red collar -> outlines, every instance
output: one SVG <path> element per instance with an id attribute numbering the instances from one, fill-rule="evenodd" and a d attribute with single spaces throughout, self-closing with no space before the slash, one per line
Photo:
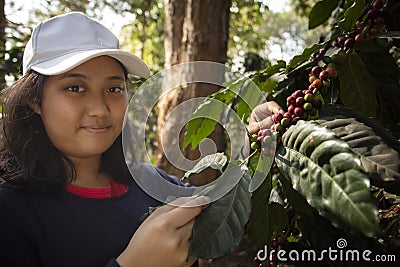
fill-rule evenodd
<path id="1" fill-rule="evenodd" d="M 93 198 L 97 199 L 114 197 L 119 196 L 123 194 L 127 191 L 128 187 L 128 185 L 118 183 L 112 179 L 110 181 L 110 185 L 107 187 L 94 188 L 90 187 L 84 187 L 71 184 L 66 185 L 66 191 L 75 195 L 86 198 Z"/>

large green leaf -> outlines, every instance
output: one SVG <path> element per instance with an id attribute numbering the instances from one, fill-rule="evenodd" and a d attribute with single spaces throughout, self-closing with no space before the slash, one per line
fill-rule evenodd
<path id="1" fill-rule="evenodd" d="M 400 82 L 399 84 L 400 70 L 395 59 L 389 52 L 392 46 L 385 40 L 375 38 L 359 43 L 357 46 L 358 53 L 367 66 L 369 74 L 375 79 L 377 94 L 379 97 L 377 118 L 380 118 L 382 122 L 386 122 L 388 120 L 399 121 L 400 115 L 400 106 L 398 103 L 398 99 L 400 99 Z M 395 127 L 391 127 L 392 131 L 395 132 Z"/>
<path id="2" fill-rule="evenodd" d="M 393 137 L 389 139 L 384 136 L 389 134 L 386 130 L 372 122 L 370 118 L 364 117 L 363 122 L 371 121 L 369 126 L 355 119 L 363 116 L 352 109 L 341 106 L 334 106 L 328 105 L 323 108 L 321 117 L 317 122 L 323 126 L 327 127 L 333 131 L 337 137 L 346 142 L 353 151 L 360 156 L 362 166 L 371 178 L 371 184 L 378 187 L 383 187 L 386 191 L 400 195 L 400 159 L 399 152 L 390 146 L 396 147 L 400 147 L 400 143 Z M 384 141 L 387 140 L 388 144 Z M 341 110 L 339 114 L 338 110 Z"/>
<path id="3" fill-rule="evenodd" d="M 262 249 L 266 245 L 270 246 L 273 231 L 281 232 L 288 223 L 288 218 L 283 206 L 277 203 L 269 203 L 272 186 L 272 174 L 269 172 L 267 179 L 265 179 L 263 183 L 253 194 L 251 198 L 252 208 L 250 215 L 249 221 L 246 227 L 246 231 L 249 237 L 250 242 L 255 248 Z"/>
<path id="4" fill-rule="evenodd" d="M 351 31 L 352 27 L 353 29 L 357 20 L 360 16 L 364 8 L 365 4 L 365 0 L 355 0 L 352 6 L 346 10 L 345 14 L 344 15 L 344 19 L 338 22 L 339 26 L 343 29 L 347 31 Z"/>
<path id="5" fill-rule="evenodd" d="M 190 116 L 188 124 L 186 126 L 186 131 L 184 137 L 184 145 L 185 149 L 191 142 L 193 150 L 199 145 L 201 141 L 210 135 L 214 130 L 215 126 L 219 120 L 226 108 L 226 104 L 220 101 L 209 98 L 202 102 L 191 116 Z"/>
<path id="6" fill-rule="evenodd" d="M 249 192 L 253 192 L 257 190 L 258 187 L 260 187 L 270 172 L 272 165 L 274 161 L 274 157 L 276 149 L 276 145 L 277 141 L 276 136 L 272 135 L 269 144 L 261 143 L 261 152 L 254 154 L 249 162 L 248 166 L 253 170 L 252 177 L 249 188 Z"/>
<path id="7" fill-rule="evenodd" d="M 196 218 L 196 222 L 192 232 L 191 245 L 188 258 L 196 258 L 213 259 L 224 255 L 229 252 L 237 246 L 243 237 L 245 225 L 247 223 L 251 209 L 251 196 L 248 190 L 249 183 L 251 178 L 249 173 L 244 164 L 237 162 L 237 166 L 240 170 L 233 169 L 232 175 L 241 175 L 239 182 L 224 196 L 215 201 Z M 208 195 L 213 194 L 207 188 L 203 190 Z M 210 190 L 219 190 L 217 186 Z M 235 164 L 234 161 L 229 164 Z"/>
<path id="8" fill-rule="evenodd" d="M 279 178 L 280 183 L 281 182 L 283 191 L 285 196 L 286 196 L 293 209 L 295 209 L 297 213 L 303 217 L 307 217 L 308 219 L 313 220 L 314 218 L 314 214 L 316 211 L 299 192 L 294 189 L 293 188 L 291 181 L 280 175 Z"/>
<path id="9" fill-rule="evenodd" d="M 328 117 L 341 116 L 355 118 L 359 122 L 364 124 L 372 129 L 376 135 L 379 135 L 386 144 L 400 153 L 400 143 L 393 134 L 382 126 L 382 125 L 375 120 L 368 117 L 364 114 L 356 110 L 336 104 L 336 105 L 329 104 L 325 104 L 322 109 L 320 114 L 321 118 L 324 117 Z"/>
<path id="10" fill-rule="evenodd" d="M 376 112 L 377 105 L 376 96 L 376 86 L 374 81 L 370 75 L 365 64 L 357 53 L 354 52 L 347 56 L 339 68 L 340 73 L 339 77 L 340 83 L 340 95 L 342 103 L 346 106 L 354 108 L 362 112 L 368 116 L 374 117 Z"/>
<path id="11" fill-rule="evenodd" d="M 317 209 L 320 214 L 339 226 L 361 232 L 369 236 L 379 235 L 380 231 L 377 220 L 377 206 L 373 199 L 369 190 L 369 178 L 360 167 L 360 161 L 357 155 L 351 151 L 347 143 L 337 138 L 332 131 L 313 122 L 301 121 L 293 126 L 282 137 L 283 144 L 275 157 L 279 168 L 286 178 L 292 182 L 293 188 L 303 195 L 311 206 Z"/>
<path id="12" fill-rule="evenodd" d="M 252 245 L 257 248 L 260 249 L 269 244 L 272 234 L 272 229 L 270 226 L 271 222 L 268 210 L 269 197 L 271 192 L 272 186 L 272 176 L 269 172 L 267 179 L 265 179 L 263 183 L 252 195 L 251 199 L 252 209 L 250 215 L 249 221 L 246 227 L 246 231 L 249 236 L 249 240 Z M 260 227 L 261 224 L 264 227 Z"/>
<path id="13" fill-rule="evenodd" d="M 312 29 L 320 25 L 328 20 L 328 19 L 331 15 L 332 11 L 338 6 L 339 2 L 339 0 L 323 0 L 316 3 L 311 10 L 309 14 L 309 29 Z"/>
<path id="14" fill-rule="evenodd" d="M 257 104 L 259 104 L 262 96 L 261 91 L 257 86 L 252 80 L 247 80 L 239 92 L 238 99 L 237 97 L 238 104 L 237 102 L 236 112 L 239 118 L 244 118 L 248 117 Z"/>
<path id="15" fill-rule="evenodd" d="M 285 70 L 286 66 L 286 62 L 282 60 L 278 60 L 276 64 L 269 66 L 265 69 L 257 73 L 253 78 L 254 79 L 259 80 L 257 81 L 262 82 L 276 74 Z"/>

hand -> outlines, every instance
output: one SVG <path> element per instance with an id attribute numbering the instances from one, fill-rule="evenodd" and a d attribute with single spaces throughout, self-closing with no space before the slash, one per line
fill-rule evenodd
<path id="1" fill-rule="evenodd" d="M 156 266 L 171 267 L 176 267 L 191 266 L 196 259 L 186 262 L 190 246 L 190 239 L 196 216 L 209 204 L 209 198 L 200 196 L 201 197 L 185 197 L 179 198 L 169 204 L 156 209 L 142 224 L 135 233 L 127 247 L 117 259 L 118 264 L 123 267 L 152 267 Z"/>
<path id="2" fill-rule="evenodd" d="M 252 134 L 259 133 L 257 132 L 261 129 L 266 129 L 271 127 L 274 123 L 272 116 L 274 114 L 282 113 L 280 114 L 284 115 L 284 111 L 277 103 L 273 101 L 270 101 L 256 106 L 252 112 L 250 116 L 250 118 L 248 128 L 249 133 Z"/>

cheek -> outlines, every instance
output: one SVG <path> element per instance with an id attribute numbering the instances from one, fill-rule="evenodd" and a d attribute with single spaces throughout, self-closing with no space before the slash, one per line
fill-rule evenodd
<path id="1" fill-rule="evenodd" d="M 124 119 L 128 103 L 127 100 L 123 100 L 125 101 L 118 101 L 112 105 L 114 106 L 111 107 L 111 115 L 116 123 L 117 124 L 121 126 L 121 129 L 124 122 Z"/>
<path id="2" fill-rule="evenodd" d="M 82 111 L 80 109 L 79 105 L 73 105 L 67 101 L 61 101 L 45 102 L 42 103 L 41 114 L 42 119 L 46 132 L 53 143 L 58 141 L 53 139 L 60 139 L 64 138 L 69 135 L 75 130 L 77 126 L 76 124 L 81 116 Z"/>

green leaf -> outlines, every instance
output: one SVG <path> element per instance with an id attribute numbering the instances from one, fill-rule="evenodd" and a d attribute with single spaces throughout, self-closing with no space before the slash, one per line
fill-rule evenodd
<path id="1" fill-rule="evenodd" d="M 338 6 L 339 2 L 339 0 L 323 0 L 316 3 L 311 10 L 309 16 L 309 29 L 312 29 L 320 25 L 328 20 L 331 15 L 332 11 Z"/>
<path id="2" fill-rule="evenodd" d="M 278 60 L 276 64 L 269 66 L 264 70 L 260 72 L 260 75 L 265 79 L 271 77 L 271 76 L 280 72 L 284 70 L 286 66 L 286 62 L 282 60 Z"/>
<path id="3" fill-rule="evenodd" d="M 344 19 L 338 22 L 339 26 L 346 31 L 351 31 L 355 26 L 355 24 L 357 20 L 360 16 L 361 15 L 365 5 L 365 0 L 355 0 L 352 6 L 346 10 L 345 14 L 344 15 Z"/>
<path id="4" fill-rule="evenodd" d="M 372 128 L 375 133 L 380 136 L 387 145 L 394 149 L 400 154 L 400 144 L 396 137 L 392 134 L 379 123 L 375 120 L 368 117 L 358 111 L 342 105 L 325 104 L 321 111 L 321 118 L 324 118 L 338 116 L 349 117 L 353 118 L 371 128 Z"/>
<path id="5" fill-rule="evenodd" d="M 228 88 L 223 88 L 225 89 L 220 90 L 217 92 L 211 95 L 210 98 L 212 98 L 216 100 L 218 100 L 224 103 L 228 103 L 232 101 L 236 95 L 233 91 Z"/>
<path id="6" fill-rule="evenodd" d="M 273 77 L 272 76 L 279 73 L 284 71 L 286 67 L 286 62 L 280 59 L 277 63 L 268 67 L 264 70 L 260 72 L 256 73 L 252 79 L 254 83 L 258 86 L 261 91 L 265 92 L 272 93 L 273 91 L 277 86 L 279 82 L 280 78 L 279 76 Z"/>
<path id="7" fill-rule="evenodd" d="M 251 198 L 252 208 L 250 215 L 249 221 L 246 227 L 246 231 L 249 237 L 250 243 L 258 249 L 262 249 L 266 245 L 270 246 L 273 231 L 281 232 L 288 223 L 288 219 L 287 214 L 282 205 L 275 203 L 269 203 L 269 201 L 272 185 L 272 176 L 270 173 L 267 179 L 265 179 L 263 183 L 253 194 Z"/>
<path id="8" fill-rule="evenodd" d="M 375 236 L 380 234 L 377 218 L 377 205 L 374 201 L 369 190 L 369 178 L 360 167 L 360 161 L 357 155 L 353 153 L 345 142 L 337 138 L 332 131 L 313 122 L 300 121 L 289 129 L 282 137 L 283 144 L 275 158 L 279 168 L 286 178 L 292 182 L 294 189 L 304 196 L 310 205 L 317 209 L 319 213 L 341 227 L 361 232 L 368 236 Z"/>
<path id="9" fill-rule="evenodd" d="M 361 115 L 350 109 L 342 106 L 334 106 L 328 105 L 323 108 L 322 116 L 317 121 L 320 125 L 325 126 L 332 130 L 336 136 L 347 143 L 354 153 L 360 156 L 362 166 L 369 175 L 371 179 L 371 184 L 377 187 L 384 188 L 388 192 L 396 194 L 400 194 L 400 153 L 390 146 L 400 147 L 400 144 L 393 136 L 389 139 L 384 136 L 390 134 L 382 127 L 371 121 L 371 119 L 364 117 L 363 121 L 370 121 L 370 127 L 355 119 Z M 337 112 L 340 108 L 343 115 Z M 384 140 L 388 140 L 389 146 Z"/>
<path id="10" fill-rule="evenodd" d="M 260 89 L 261 91 L 265 92 L 272 93 L 275 88 L 277 87 L 278 83 L 278 81 L 271 78 L 269 79 L 268 79 L 263 82 L 261 82 L 257 83 L 257 85 Z"/>
<path id="11" fill-rule="evenodd" d="M 250 161 L 249 163 L 251 167 L 254 171 L 251 182 L 250 181 L 249 191 L 251 193 L 257 190 L 258 187 L 263 183 L 271 169 L 274 159 L 277 141 L 275 136 L 271 136 L 271 140 L 268 145 L 262 143 L 261 148 L 261 153 L 254 154 L 254 158 L 258 161 Z"/>
<path id="12" fill-rule="evenodd" d="M 249 116 L 251 112 L 260 101 L 261 96 L 261 91 L 253 81 L 249 80 L 247 80 L 239 92 L 238 103 L 236 110 L 236 112 L 239 118 L 247 117 Z"/>
<path id="13" fill-rule="evenodd" d="M 186 131 L 184 137 L 184 147 L 185 149 L 191 142 L 192 146 L 192 150 L 196 148 L 204 138 L 208 137 L 214 130 L 215 126 L 219 120 L 221 116 L 225 110 L 226 106 L 223 102 L 209 98 L 202 102 L 191 116 L 190 116 L 188 124 L 186 126 Z"/>
<path id="14" fill-rule="evenodd" d="M 374 39 L 362 42 L 356 48 L 360 56 L 367 66 L 369 74 L 375 81 L 377 93 L 379 97 L 377 112 L 377 118 L 380 118 L 382 124 L 387 120 L 398 121 L 398 114 L 400 114 L 400 105 L 398 105 L 398 99 L 400 99 L 400 83 L 399 85 L 400 70 L 395 60 L 389 51 L 390 51 L 391 47 L 386 40 L 378 39 Z M 396 127 L 391 126 L 390 128 L 394 133 Z M 384 126 L 388 127 L 390 126 L 386 125 Z"/>
<path id="15" fill-rule="evenodd" d="M 283 191 L 285 196 L 287 197 L 288 201 L 292 206 L 302 217 L 306 217 L 311 220 L 315 219 L 314 218 L 314 214 L 313 214 L 315 210 L 312 206 L 309 205 L 307 201 L 300 193 L 293 189 L 293 185 L 290 183 L 292 182 L 281 175 L 279 177 L 279 181 L 281 182 Z"/>
<path id="16" fill-rule="evenodd" d="M 362 112 L 367 116 L 374 117 L 376 113 L 377 104 L 376 95 L 376 86 L 374 81 L 370 75 L 366 66 L 358 54 L 354 52 L 345 58 L 341 65 L 338 68 L 340 73 L 339 77 L 340 83 L 340 95 L 342 103 L 346 106 L 354 108 Z"/>
<path id="17" fill-rule="evenodd" d="M 231 175 L 241 175 L 240 180 L 227 194 L 210 204 L 196 219 L 195 225 L 193 229 L 191 240 L 191 245 L 188 257 L 189 259 L 196 258 L 213 259 L 224 255 L 229 252 L 237 246 L 243 237 L 245 225 L 248 220 L 251 208 L 251 196 L 247 189 L 251 178 L 246 166 L 238 164 L 243 171 L 233 171 Z M 218 186 L 213 188 L 217 190 Z M 211 194 L 208 191 L 207 195 Z"/>
<path id="18" fill-rule="evenodd" d="M 186 172 L 183 178 L 189 178 L 191 174 L 199 173 L 207 168 L 218 169 L 221 173 L 227 161 L 227 157 L 222 153 L 217 153 L 213 154 L 207 155 L 200 160 L 193 168 L 193 169 Z"/>
<path id="19" fill-rule="evenodd" d="M 314 215 L 314 220 L 310 220 L 309 218 L 305 217 L 300 217 L 297 221 L 298 225 L 302 232 L 310 243 L 314 249 L 325 249 L 334 245 L 339 238 L 343 238 L 343 231 L 340 231 L 340 229 L 334 227 L 328 220 L 317 214 Z"/>
<path id="20" fill-rule="evenodd" d="M 287 71 L 291 69 L 295 68 L 300 61 L 305 61 L 309 59 L 312 53 L 324 47 L 324 44 L 314 44 L 313 46 L 305 49 L 301 55 L 298 55 L 294 57 L 293 58 L 289 63 L 286 68 Z"/>

